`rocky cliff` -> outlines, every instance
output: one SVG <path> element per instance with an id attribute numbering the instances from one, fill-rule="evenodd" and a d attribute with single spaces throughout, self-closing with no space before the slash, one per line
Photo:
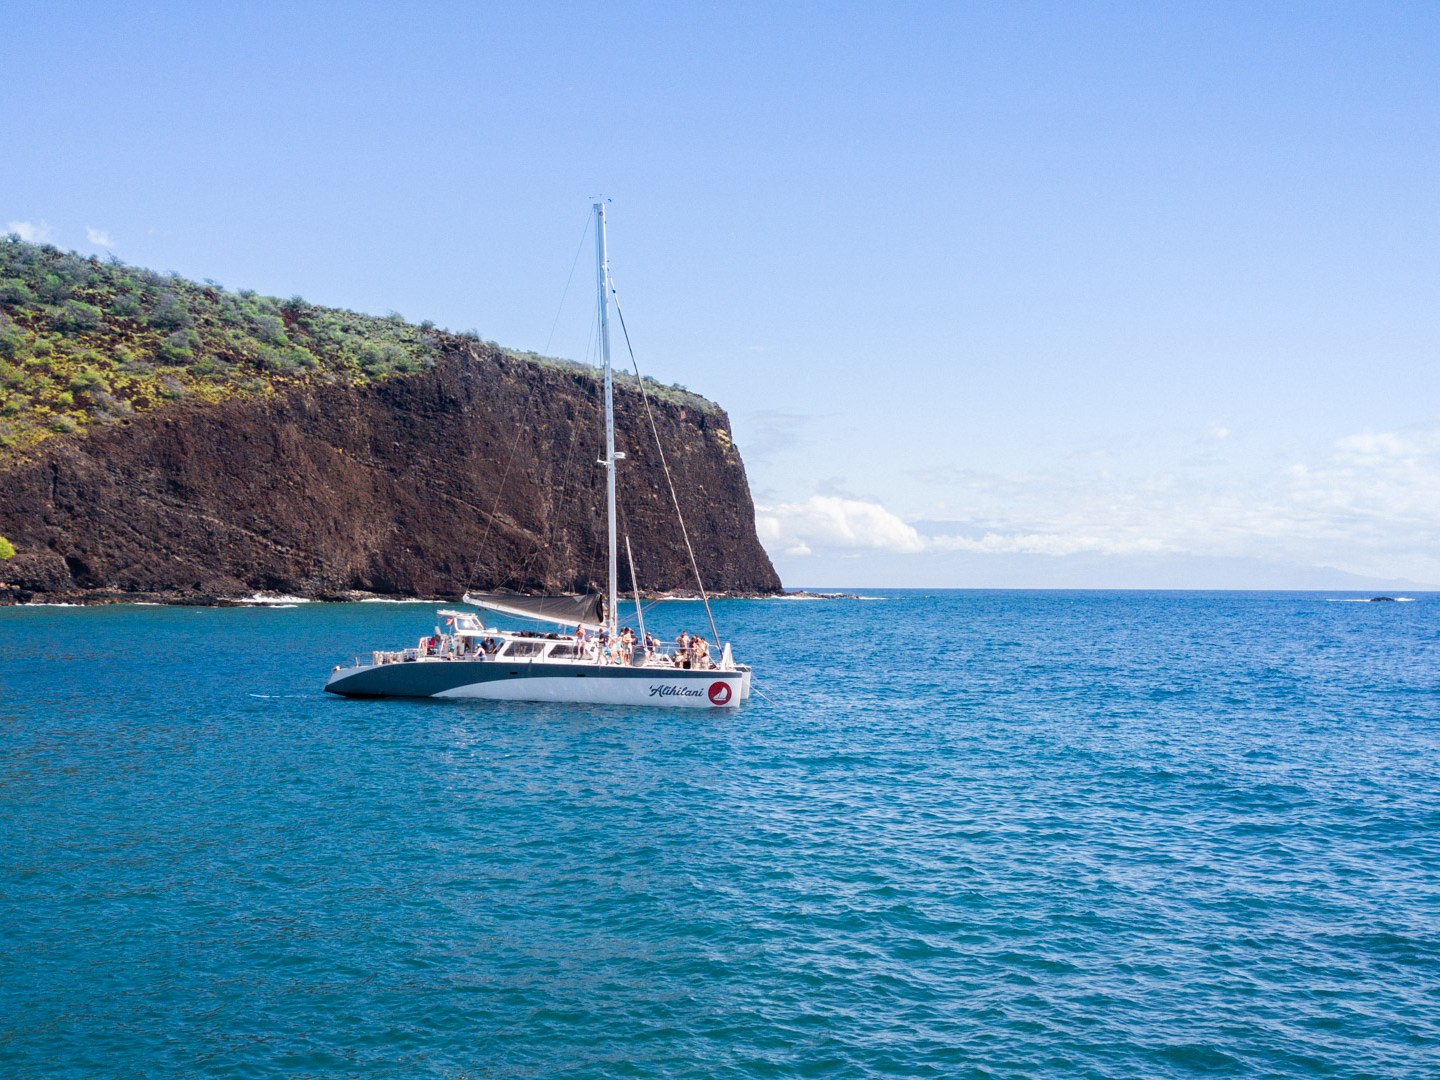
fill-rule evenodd
<path id="1" fill-rule="evenodd" d="M 600 384 L 593 371 L 535 362 L 467 339 L 441 335 L 427 370 L 356 383 L 313 382 L 214 401 L 185 398 L 58 435 L 0 459 L 0 531 L 18 552 L 0 565 L 0 599 L 177 599 L 201 602 L 266 590 L 317 598 L 346 598 L 360 594 L 455 597 L 467 587 L 586 590 L 604 578 L 605 538 Z M 687 394 L 654 401 L 658 427 L 707 587 L 717 592 L 772 593 L 781 584 L 757 537 L 745 473 L 722 410 Z M 694 580 L 639 394 L 634 384 L 616 387 L 617 447 L 629 454 L 620 471 L 621 528 L 633 538 L 638 582 L 644 591 L 693 590 Z"/>

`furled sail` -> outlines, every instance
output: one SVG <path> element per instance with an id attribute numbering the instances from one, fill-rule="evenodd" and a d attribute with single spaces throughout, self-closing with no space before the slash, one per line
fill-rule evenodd
<path id="1" fill-rule="evenodd" d="M 599 629 L 604 623 L 604 596 L 597 594 L 583 594 L 530 595 L 506 591 L 468 593 L 463 597 L 466 603 L 503 614 L 571 626 L 582 625 L 590 629 Z"/>

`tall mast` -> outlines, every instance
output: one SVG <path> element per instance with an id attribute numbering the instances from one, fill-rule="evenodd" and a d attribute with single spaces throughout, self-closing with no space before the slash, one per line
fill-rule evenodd
<path id="1" fill-rule="evenodd" d="M 596 215 L 598 303 L 598 316 L 603 372 L 606 438 L 604 462 L 607 476 L 608 554 L 608 602 L 606 623 L 613 634 L 618 626 L 617 571 L 616 459 L 614 433 L 613 391 L 608 324 L 608 299 L 609 287 L 604 204 L 603 199 L 592 204 Z"/>

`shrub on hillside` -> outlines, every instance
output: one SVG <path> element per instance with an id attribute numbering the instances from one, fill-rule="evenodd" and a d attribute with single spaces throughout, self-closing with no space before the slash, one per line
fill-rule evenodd
<path id="1" fill-rule="evenodd" d="M 187 328 L 193 325 L 193 319 L 180 297 L 172 291 L 163 293 L 151 313 L 149 321 L 152 326 L 162 329 L 176 329 Z"/>
<path id="2" fill-rule="evenodd" d="M 108 390 L 109 385 L 105 377 L 93 367 L 86 367 L 72 377 L 69 386 L 72 391 L 86 392 Z"/>
<path id="3" fill-rule="evenodd" d="M 260 315 L 252 320 L 251 327 L 253 335 L 264 343 L 277 346 L 286 344 L 288 340 L 284 331 L 284 325 L 281 319 L 272 315 Z"/>
<path id="4" fill-rule="evenodd" d="M 177 330 L 166 337 L 157 352 L 157 359 L 163 364 L 179 366 L 187 363 L 194 357 L 190 333 L 183 330 Z"/>
<path id="5" fill-rule="evenodd" d="M 0 302 L 18 306 L 32 304 L 36 301 L 36 296 L 33 290 L 22 280 L 18 278 L 8 278 L 0 281 Z"/>
<path id="6" fill-rule="evenodd" d="M 118 318 L 127 319 L 134 319 L 140 316 L 142 309 L 138 300 L 133 294 L 125 293 L 116 297 L 110 308 L 110 313 Z"/>
<path id="7" fill-rule="evenodd" d="M 102 313 L 96 306 L 73 299 L 65 304 L 55 319 L 55 325 L 62 330 L 83 332 L 96 330 L 102 323 Z"/>

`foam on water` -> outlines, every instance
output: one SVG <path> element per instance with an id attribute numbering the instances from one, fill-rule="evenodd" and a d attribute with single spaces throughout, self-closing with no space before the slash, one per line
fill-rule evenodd
<path id="1" fill-rule="evenodd" d="M 733 713 L 542 705 L 339 700 L 318 689 L 335 661 L 428 631 L 434 613 L 389 607 L 0 609 L 0 1074 L 8 1076 L 898 1076 L 1144 1077 L 1440 1074 L 1440 784 L 1439 603 L 1329 605 L 1317 594 L 955 593 L 886 593 L 886 605 L 716 601 L 716 617 L 767 692 Z M 646 620 L 670 637 L 699 609 L 672 603 Z"/>

